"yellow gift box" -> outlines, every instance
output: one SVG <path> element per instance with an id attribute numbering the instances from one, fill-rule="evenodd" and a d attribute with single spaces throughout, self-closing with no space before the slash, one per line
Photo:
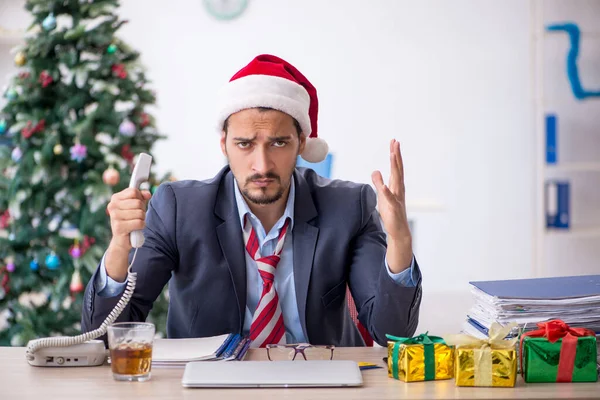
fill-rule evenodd
<path id="1" fill-rule="evenodd" d="M 408 382 L 450 379 L 453 377 L 454 355 L 454 347 L 447 345 L 441 337 L 429 336 L 425 333 L 416 337 L 410 338 L 402 338 L 386 335 L 388 339 L 388 377 L 397 379 Z"/>
<path id="2" fill-rule="evenodd" d="M 518 338 L 508 340 L 504 339 L 517 324 L 511 324 L 504 327 L 494 322 L 489 331 L 488 339 L 478 339 L 469 335 L 453 335 L 444 337 L 447 343 L 455 345 L 456 349 L 455 356 L 455 374 L 456 386 L 508 387 L 515 387 L 517 372 L 517 360 L 516 345 Z"/>

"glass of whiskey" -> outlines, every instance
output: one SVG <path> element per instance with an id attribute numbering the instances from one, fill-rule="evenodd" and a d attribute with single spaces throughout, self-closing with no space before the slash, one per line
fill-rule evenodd
<path id="1" fill-rule="evenodd" d="M 151 376 L 152 350 L 155 331 L 155 327 L 153 323 L 131 322 L 116 323 L 108 327 L 108 339 L 113 377 L 116 381 L 137 381 L 141 382 L 149 380 Z"/>

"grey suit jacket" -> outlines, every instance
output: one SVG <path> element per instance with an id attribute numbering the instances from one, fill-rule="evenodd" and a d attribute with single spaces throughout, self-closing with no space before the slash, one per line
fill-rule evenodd
<path id="1" fill-rule="evenodd" d="M 370 186 L 320 177 L 310 169 L 298 168 L 294 173 L 296 192 L 293 235 L 294 279 L 301 325 L 306 338 L 313 344 L 332 344 L 338 346 L 363 346 L 364 342 L 350 316 L 345 295 L 348 284 L 356 304 L 360 320 L 377 343 L 386 345 L 386 334 L 412 337 L 417 327 L 421 295 L 421 281 L 414 287 L 403 287 L 390 277 L 385 266 L 386 240 L 375 209 L 377 197 Z M 246 271 L 243 239 L 235 200 L 233 174 L 226 166 L 213 179 L 205 181 L 179 181 L 160 185 L 149 203 L 146 218 L 145 243 L 138 251 L 132 270 L 138 273 L 137 286 L 131 301 L 117 321 L 144 321 L 157 297 L 168 282 L 170 299 L 166 334 L 171 338 L 202 337 L 231 333 L 242 333 L 246 303 Z M 116 304 L 120 296 L 109 298 L 97 296 L 94 285 L 97 270 L 85 289 L 81 329 L 85 332 L 98 328 Z"/>

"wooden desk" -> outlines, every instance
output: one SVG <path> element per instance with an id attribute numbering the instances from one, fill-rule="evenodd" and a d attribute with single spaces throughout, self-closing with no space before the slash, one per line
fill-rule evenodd
<path id="1" fill-rule="evenodd" d="M 567 399 L 600 398 L 600 383 L 556 384 L 525 384 L 519 379 L 516 388 L 460 388 L 455 386 L 454 380 L 410 383 L 406 383 L 388 378 L 386 369 L 376 369 L 363 371 L 364 386 L 360 388 L 230 389 L 186 389 L 181 386 L 182 368 L 153 368 L 151 380 L 143 383 L 117 382 L 113 380 L 109 366 L 82 368 L 50 368 L 32 367 L 25 361 L 24 348 L 0 348 L 0 400 L 36 399 L 128 399 L 219 399 L 314 399 L 542 399 L 558 398 Z M 334 358 L 373 362 L 383 365 L 382 358 L 387 354 L 384 348 L 336 348 Z M 262 350 L 251 350 L 247 359 L 256 360 L 264 359 L 266 355 Z"/>

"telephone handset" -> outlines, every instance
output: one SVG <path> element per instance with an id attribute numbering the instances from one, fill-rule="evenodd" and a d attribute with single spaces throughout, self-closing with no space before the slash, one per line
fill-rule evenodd
<path id="1" fill-rule="evenodd" d="M 143 153 L 142 152 L 139 156 L 133 172 L 131 178 L 129 186 L 131 188 L 139 188 L 141 184 L 149 179 L 150 170 L 152 159 L 150 155 Z M 131 246 L 136 249 L 142 246 L 144 242 L 143 232 L 141 231 L 134 231 L 130 233 L 130 238 Z"/>
<path id="2" fill-rule="evenodd" d="M 138 248 L 142 246 L 144 242 L 143 231 L 132 231 L 130 235 L 131 246 L 135 249 L 132 260 L 128 268 L 126 288 L 119 301 L 109 315 L 97 329 L 74 337 L 55 337 L 35 339 L 30 341 L 27 346 L 26 355 L 28 363 L 34 366 L 94 366 L 103 364 L 106 356 L 105 344 L 100 340 L 94 340 L 106 333 L 108 328 L 119 316 L 131 299 L 136 285 L 137 273 L 132 272 L 132 266 L 135 260 Z M 139 188 L 141 184 L 149 179 L 152 157 L 145 153 L 140 153 L 132 174 L 129 187 Z"/>

